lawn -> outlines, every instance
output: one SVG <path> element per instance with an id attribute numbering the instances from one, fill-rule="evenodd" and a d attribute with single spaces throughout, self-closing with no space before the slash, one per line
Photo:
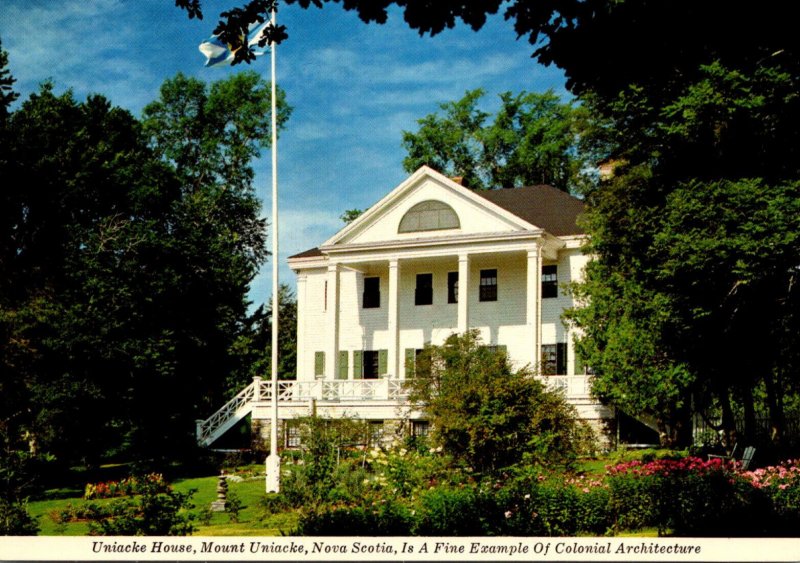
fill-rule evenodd
<path id="1" fill-rule="evenodd" d="M 213 513 L 209 525 L 202 524 L 199 519 L 202 509 L 209 506 L 216 498 L 217 476 L 174 480 L 173 486 L 177 491 L 184 492 L 195 490 L 192 500 L 194 507 L 191 512 L 197 517 L 194 522 L 197 529 L 194 535 L 213 536 L 276 536 L 287 533 L 293 529 L 297 522 L 297 513 L 291 512 L 264 516 L 263 511 L 259 510 L 259 501 L 265 492 L 265 482 L 264 475 L 256 475 L 239 480 L 235 477 L 229 481 L 229 491 L 241 500 L 241 509 L 238 516 L 238 522 L 232 521 L 230 513 Z M 69 488 L 71 489 L 52 489 L 45 492 L 45 499 L 29 502 L 28 509 L 32 516 L 38 517 L 40 528 L 40 535 L 60 535 L 75 536 L 86 535 L 89 531 L 87 522 L 74 522 L 59 524 L 53 516 L 70 504 L 74 506 L 83 503 L 83 489 Z"/>

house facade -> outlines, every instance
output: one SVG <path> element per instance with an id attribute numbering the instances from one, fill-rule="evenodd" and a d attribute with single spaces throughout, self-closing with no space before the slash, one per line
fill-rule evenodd
<path id="1" fill-rule="evenodd" d="M 574 303 L 563 287 L 580 278 L 588 257 L 581 251 L 586 236 L 576 221 L 584 209 L 581 201 L 548 185 L 477 193 L 424 166 L 339 232 L 318 247 L 291 257 L 288 262 L 297 276 L 297 378 L 278 383 L 279 417 L 282 421 L 308 415 L 312 408 L 321 416 L 364 418 L 381 430 L 426 432 L 425 416 L 406 402 L 403 381 L 414 376 L 416 356 L 427 343 L 442 344 L 449 335 L 477 329 L 484 344 L 504 350 L 515 367 L 530 366 L 549 386 L 561 389 L 581 417 L 598 425 L 612 413 L 590 397 L 590 377 L 574 353 L 573 336 L 561 320 L 562 312 Z M 251 413 L 254 420 L 269 420 L 270 383 L 256 379 L 235 409 Z M 198 438 L 202 441 L 213 435 L 211 422 L 203 430 L 198 421 Z"/>

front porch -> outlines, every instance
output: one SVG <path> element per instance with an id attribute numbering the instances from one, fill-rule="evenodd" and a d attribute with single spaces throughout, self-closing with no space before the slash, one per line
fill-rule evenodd
<path id="1" fill-rule="evenodd" d="M 368 380 L 339 380 L 281 381 L 277 382 L 278 417 L 281 421 L 310 415 L 314 411 L 323 416 L 335 417 L 345 415 L 361 419 L 385 419 L 420 418 L 421 414 L 413 410 L 407 400 L 406 379 L 382 379 Z M 269 419 L 273 394 L 273 383 L 256 376 L 251 383 L 207 419 L 196 421 L 196 434 L 199 445 L 208 446 L 246 416 L 250 415 L 255 419 Z M 580 412 L 590 407 L 593 412 L 602 407 L 591 397 L 591 377 L 584 375 L 538 376 L 549 388 L 563 392 L 568 402 L 577 408 L 581 417 L 589 413 Z"/>

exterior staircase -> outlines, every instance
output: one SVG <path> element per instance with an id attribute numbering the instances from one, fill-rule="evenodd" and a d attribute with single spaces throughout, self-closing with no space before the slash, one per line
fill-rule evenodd
<path id="1" fill-rule="evenodd" d="M 200 419 L 196 420 L 196 434 L 198 443 L 202 446 L 208 447 L 236 424 L 252 412 L 255 403 L 260 400 L 261 377 L 254 377 L 254 381 L 242 390 L 217 411 L 205 420 Z"/>

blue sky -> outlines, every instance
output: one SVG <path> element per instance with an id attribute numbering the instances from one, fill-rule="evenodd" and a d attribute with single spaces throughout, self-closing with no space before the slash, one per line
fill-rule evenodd
<path id="1" fill-rule="evenodd" d="M 294 286 L 294 276 L 286 264 L 286 257 L 320 244 L 343 226 L 339 217 L 345 209 L 368 207 L 405 178 L 401 142 L 402 130 L 416 130 L 416 120 L 438 110 L 438 103 L 460 98 L 465 91 L 480 87 L 486 89 L 485 110 L 494 111 L 499 92 L 542 91 L 551 88 L 566 98 L 563 75 L 558 69 L 542 67 L 529 57 L 533 48 L 524 40 L 517 40 L 511 25 L 499 15 L 490 18 L 483 30 L 474 32 L 464 24 L 434 37 L 421 37 L 405 25 L 400 12 L 392 12 L 387 25 L 363 24 L 354 12 L 347 12 L 337 5 L 327 5 L 321 10 L 286 6 L 278 13 L 279 22 L 288 27 L 289 39 L 277 48 L 277 81 L 295 110 L 279 140 L 280 279 Z M 3 0 L 0 4 L 0 38 L 9 54 L 10 69 L 17 81 L 15 88 L 25 98 L 47 79 L 54 80 L 58 92 L 71 88 L 79 100 L 91 93 L 99 93 L 138 116 L 145 105 L 156 98 L 161 82 L 179 72 L 211 82 L 247 67 L 205 69 L 197 45 L 211 34 L 220 12 L 244 0 L 203 0 L 205 20 L 191 20 L 169 0 Z M 271 210 L 269 154 L 257 162 L 257 189 L 266 214 Z M 269 263 L 252 286 L 251 298 L 258 303 L 268 299 L 271 291 Z M 268 57 L 262 57 L 251 67 L 269 77 Z"/>

